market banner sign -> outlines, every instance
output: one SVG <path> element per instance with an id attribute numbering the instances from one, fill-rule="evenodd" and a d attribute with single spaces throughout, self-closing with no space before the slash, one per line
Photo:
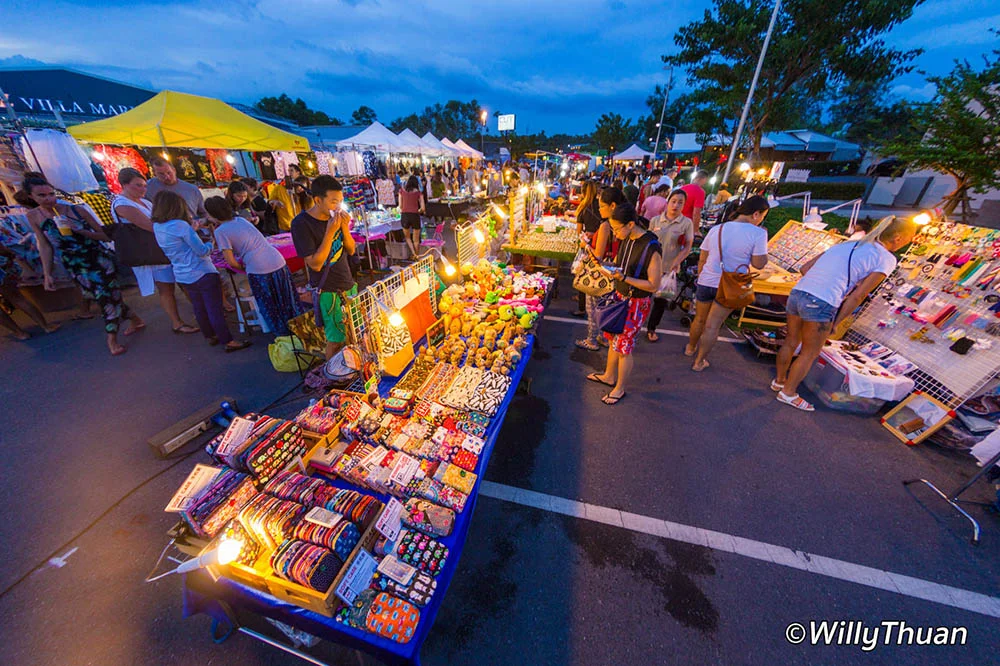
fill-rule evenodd
<path id="1" fill-rule="evenodd" d="M 506 114 L 498 116 L 498 131 L 514 131 L 515 127 L 515 114 Z"/>
<path id="2" fill-rule="evenodd" d="M 119 115 L 152 98 L 156 93 L 141 88 L 64 68 L 25 68 L 21 69 L 0 69 L 0 87 L 4 94 L 0 99 L 0 106 L 6 114 L 7 106 L 19 116 L 40 117 L 51 117 L 57 112 L 73 118 L 78 122 L 88 119 L 106 118 Z"/>

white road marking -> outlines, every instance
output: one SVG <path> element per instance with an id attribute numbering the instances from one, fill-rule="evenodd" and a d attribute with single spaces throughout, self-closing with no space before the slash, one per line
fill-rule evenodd
<path id="1" fill-rule="evenodd" d="M 866 566 L 791 549 L 786 547 L 663 520 L 487 481 L 482 481 L 481 493 L 485 496 L 543 510 L 610 525 L 646 534 L 706 547 L 808 572 L 942 604 L 985 615 L 1000 618 L 1000 598 Z"/>
<path id="2" fill-rule="evenodd" d="M 569 318 L 550 315 L 544 315 L 544 320 L 583 325 L 587 325 L 587 320 L 583 319 Z M 680 331 L 665 329 L 656 329 L 657 334 L 670 335 L 687 338 L 689 334 L 684 331 Z M 720 336 L 717 340 L 737 344 L 742 344 L 746 342 L 744 339 L 739 339 L 730 337 Z"/>
<path id="3" fill-rule="evenodd" d="M 51 566 L 59 568 L 66 566 L 68 558 L 72 555 L 80 548 L 74 547 L 65 553 L 61 556 L 50 558 L 47 563 Z"/>

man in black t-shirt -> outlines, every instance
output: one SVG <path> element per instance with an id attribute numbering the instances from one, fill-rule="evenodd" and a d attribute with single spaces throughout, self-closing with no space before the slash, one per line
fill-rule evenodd
<path id="1" fill-rule="evenodd" d="M 356 295 L 357 287 L 350 270 L 348 256 L 355 253 L 355 242 L 350 233 L 350 217 L 342 208 L 344 198 L 342 184 L 331 176 L 321 175 L 314 180 L 311 186 L 313 206 L 297 215 L 291 222 L 291 233 L 297 255 L 304 260 L 313 294 L 321 311 L 327 343 L 325 353 L 329 360 L 344 344 L 348 334 L 343 310 L 344 298 Z"/>
<path id="2" fill-rule="evenodd" d="M 629 170 L 626 174 L 625 179 L 626 183 L 623 189 L 626 201 L 637 207 L 637 205 L 639 194 L 639 189 L 635 184 L 637 179 L 637 175 L 634 170 Z"/>

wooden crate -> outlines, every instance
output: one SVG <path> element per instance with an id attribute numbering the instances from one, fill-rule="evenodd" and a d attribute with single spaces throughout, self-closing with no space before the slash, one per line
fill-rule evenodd
<path id="1" fill-rule="evenodd" d="M 267 578 L 273 575 L 270 565 L 270 550 L 261 555 L 252 567 L 236 562 L 221 567 L 222 575 L 242 583 L 259 591 L 268 592 Z"/>

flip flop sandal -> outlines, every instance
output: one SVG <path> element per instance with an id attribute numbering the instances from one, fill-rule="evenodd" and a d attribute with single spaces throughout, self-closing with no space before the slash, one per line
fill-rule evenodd
<path id="1" fill-rule="evenodd" d="M 611 387 L 615 386 L 615 384 L 610 383 L 603 381 L 599 379 L 599 375 L 596 373 L 592 373 L 586 377 L 587 380 L 592 382 Z"/>
<path id="2" fill-rule="evenodd" d="M 815 411 L 814 406 L 797 395 L 789 397 L 782 392 L 779 392 L 776 397 L 777 401 L 805 412 L 811 412 Z"/>
<path id="3" fill-rule="evenodd" d="M 200 328 L 192 326 L 187 324 L 183 324 L 182 326 L 176 328 L 172 328 L 173 334 L 192 334 L 200 332 Z"/>
<path id="4" fill-rule="evenodd" d="M 235 346 L 230 346 L 228 345 L 224 348 L 226 353 L 238 351 L 245 349 L 251 346 L 252 342 L 248 340 L 244 340 Z"/>
<path id="5" fill-rule="evenodd" d="M 616 405 L 623 399 L 627 396 L 627 393 L 623 393 L 621 396 L 615 397 L 609 393 L 602 397 L 602 402 L 608 406 L 612 406 Z"/>
<path id="6" fill-rule="evenodd" d="M 649 342 L 654 343 L 658 342 L 660 338 L 658 334 L 654 332 L 647 332 L 647 338 Z"/>

